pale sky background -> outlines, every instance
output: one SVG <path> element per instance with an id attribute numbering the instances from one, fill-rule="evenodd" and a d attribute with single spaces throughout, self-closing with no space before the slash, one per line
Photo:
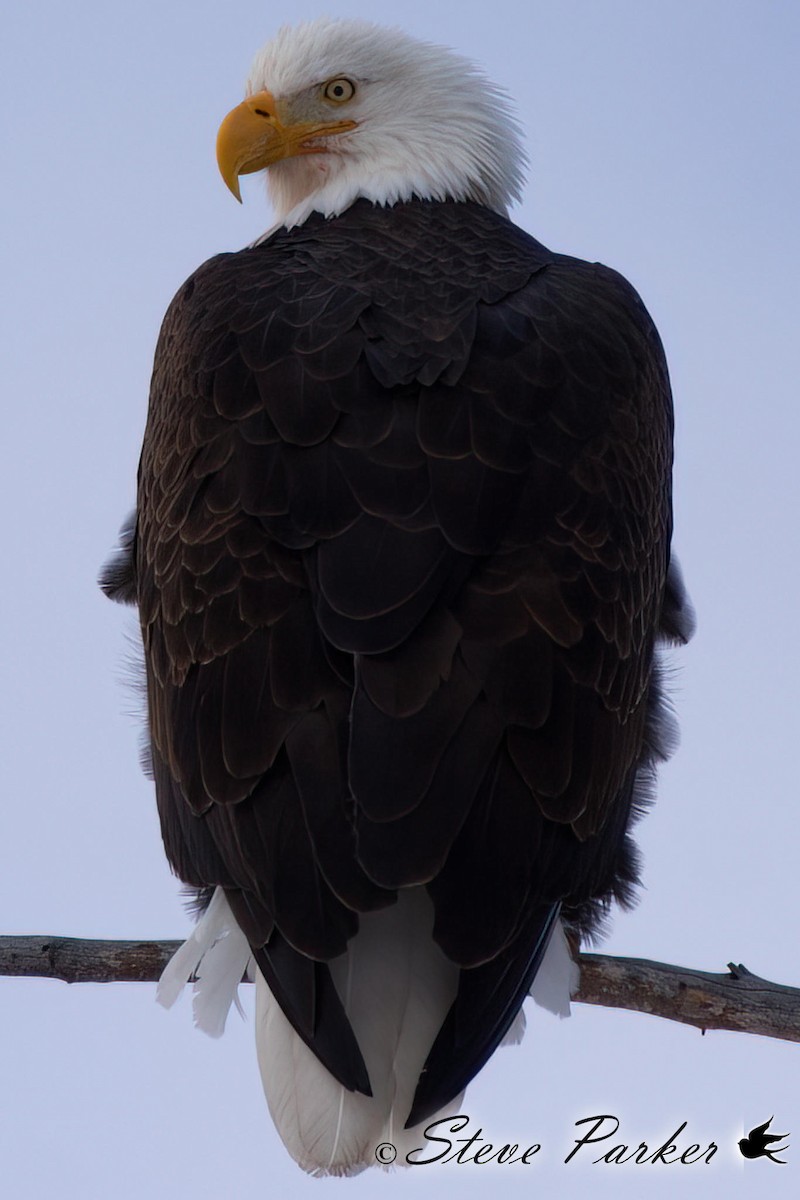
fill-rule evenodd
<path id="1" fill-rule="evenodd" d="M 369 16 L 478 59 L 516 101 L 533 162 L 525 202 L 513 217 L 548 246 L 616 267 L 637 286 L 660 329 L 670 362 L 677 409 L 676 547 L 700 621 L 694 644 L 674 656 L 673 695 L 682 730 L 682 749 L 660 776 L 658 804 L 639 828 L 646 883 L 636 912 L 617 915 L 605 950 L 721 971 L 732 958 L 767 978 L 800 985 L 798 781 L 798 317 L 798 101 L 800 6 L 790 0 L 491 0 L 267 4 L 254 0 L 43 3 L 15 4 L 4 18 L 1 75 L 7 139 L 2 207 L 3 571 L 0 608 L 5 647 L 0 825 L 0 932 L 109 937 L 185 936 L 190 927 L 161 849 L 152 787 L 138 772 L 136 702 L 122 683 L 130 616 L 101 597 L 94 580 L 132 503 L 153 349 L 165 306 L 186 276 L 212 253 L 243 246 L 271 223 L 260 180 L 247 180 L 239 209 L 217 175 L 212 152 L 218 121 L 239 99 L 250 58 L 280 23 L 322 14 Z M 465 1196 L 722 1197 L 800 1195 L 800 1086 L 796 1045 L 736 1034 L 707 1033 L 631 1013 L 577 1006 L 568 1022 L 535 1012 L 522 1047 L 500 1051 L 468 1093 L 464 1109 L 489 1140 L 543 1143 L 531 1167 L 434 1167 L 340 1182 L 305 1178 L 279 1145 L 260 1090 L 251 1023 L 234 1016 L 220 1043 L 193 1031 L 188 1000 L 165 1014 L 148 985 L 67 985 L 50 981 L 0 979 L 0 1192 L 13 1198 L 226 1200 L 230 1197 L 433 1197 L 447 1185 Z M 722 1147 L 710 1166 L 563 1165 L 577 1120 L 605 1111 L 621 1118 L 620 1141 L 656 1145 L 687 1120 L 683 1144 L 716 1142 Z M 794 1134 L 786 1168 L 739 1158 L 736 1140 L 774 1113 L 774 1128 Z"/>

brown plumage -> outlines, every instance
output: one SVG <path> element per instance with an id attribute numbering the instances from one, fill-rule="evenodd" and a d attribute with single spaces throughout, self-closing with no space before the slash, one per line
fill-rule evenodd
<path id="1" fill-rule="evenodd" d="M 657 333 L 634 289 L 610 269 L 550 252 L 503 217 L 473 203 L 415 201 L 381 209 L 362 199 L 331 221 L 316 215 L 253 248 L 211 259 L 180 289 L 167 314 L 159 340 L 140 472 L 136 523 L 127 558 L 108 568 L 106 588 L 138 603 L 145 648 L 152 757 L 165 847 L 176 874 L 198 888 L 220 885 L 287 1017 L 332 1073 L 348 1087 L 369 1091 L 369 1079 L 325 962 L 344 951 L 363 913 L 393 904 L 398 888 L 424 883 L 435 907 L 434 938 L 462 971 L 459 995 L 428 1060 L 411 1117 L 418 1120 L 460 1091 L 502 1038 L 527 992 L 556 913 L 581 932 L 591 931 L 609 899 L 629 900 L 637 869 L 627 829 L 644 799 L 654 760 L 665 752 L 656 645 L 687 636 L 689 624 L 679 580 L 670 570 L 672 417 L 667 371 Z"/>

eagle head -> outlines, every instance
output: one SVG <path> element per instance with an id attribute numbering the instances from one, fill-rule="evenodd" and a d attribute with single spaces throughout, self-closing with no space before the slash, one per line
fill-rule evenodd
<path id="1" fill-rule="evenodd" d="M 247 97 L 222 121 L 217 142 L 218 163 L 227 186 L 240 199 L 238 176 L 268 168 L 269 194 L 280 223 L 291 228 L 314 211 L 335 217 L 361 196 L 383 206 L 413 199 L 474 201 L 501 213 L 520 195 L 525 157 L 507 97 L 472 63 L 446 48 L 416 40 L 399 30 L 383 28 L 364 21 L 320 19 L 294 27 L 285 27 L 256 55 L 247 83 Z"/>

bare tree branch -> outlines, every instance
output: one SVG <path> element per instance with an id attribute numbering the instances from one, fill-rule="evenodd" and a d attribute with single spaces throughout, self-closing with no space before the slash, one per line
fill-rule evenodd
<path id="1" fill-rule="evenodd" d="M 633 1010 L 696 1026 L 702 1030 L 732 1030 L 800 1042 L 800 989 L 774 983 L 752 974 L 742 965 L 729 964 L 728 974 L 715 974 L 642 959 L 620 958 L 596 954 L 580 954 L 581 982 L 575 1001 Z M 40 936 L 0 936 L 0 975 L 54 978 L 68 982 L 156 982 L 171 955 L 179 948 L 180 941 L 110 941 Z"/>
<path id="2" fill-rule="evenodd" d="M 595 954 L 581 954 L 579 958 L 581 981 L 575 1000 L 586 1003 L 634 1010 L 696 1026 L 702 1030 L 725 1030 L 759 1034 L 790 1041 L 800 1041 L 800 989 L 765 980 L 751 973 L 741 964 L 728 963 L 728 974 L 716 974 L 643 959 L 621 958 Z"/>
<path id="3" fill-rule="evenodd" d="M 170 958 L 182 943 L 178 941 L 115 941 L 30 935 L 26 936 L 0 936 L 0 975 L 54 978 L 69 983 L 156 982 Z"/>

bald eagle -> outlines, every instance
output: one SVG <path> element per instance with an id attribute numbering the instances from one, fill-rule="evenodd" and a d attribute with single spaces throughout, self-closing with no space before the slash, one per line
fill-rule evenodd
<path id="1" fill-rule="evenodd" d="M 265 170 L 277 223 L 255 246 L 211 258 L 181 288 L 167 311 L 157 347 L 134 517 L 102 579 L 107 593 L 138 605 L 146 660 L 148 747 L 167 857 L 178 876 L 197 891 L 203 919 L 163 976 L 160 997 L 168 1005 L 195 972 L 197 1022 L 218 1034 L 247 964 L 255 977 L 258 1056 L 268 1103 L 286 1147 L 306 1171 L 345 1175 L 373 1163 L 378 1143 L 419 1146 L 421 1125 L 454 1103 L 504 1038 L 518 1038 L 526 995 L 564 1014 L 575 982 L 571 949 L 594 932 L 611 901 L 630 902 L 638 868 L 628 829 L 648 798 L 654 768 L 671 741 L 659 683 L 659 645 L 688 638 L 691 616 L 671 554 L 672 407 L 660 338 L 635 290 L 615 271 L 550 251 L 508 220 L 507 208 L 519 195 L 524 157 L 506 98 L 478 69 L 452 52 L 364 22 L 322 20 L 282 31 L 256 56 L 244 99 L 221 124 L 217 150 L 222 177 L 238 197 L 240 174 Z"/>

